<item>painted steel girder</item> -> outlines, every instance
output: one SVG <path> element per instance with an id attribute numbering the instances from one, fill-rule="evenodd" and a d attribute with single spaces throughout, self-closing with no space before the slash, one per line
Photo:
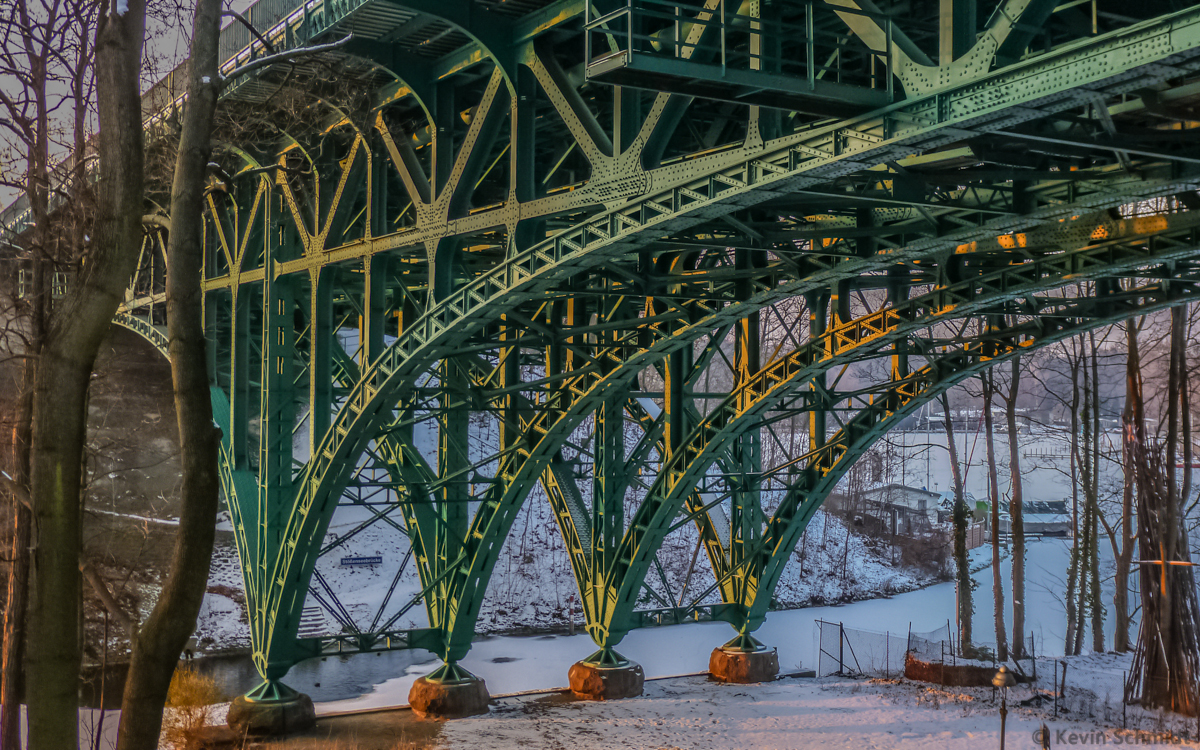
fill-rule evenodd
<path id="1" fill-rule="evenodd" d="M 248 590 L 251 590 L 252 592 L 258 587 L 252 586 L 248 586 Z"/>
<path id="2" fill-rule="evenodd" d="M 523 479 L 515 478 L 520 476 L 520 471 L 511 482 L 510 486 L 523 486 L 535 480 L 537 474 L 528 475 Z M 514 495 L 506 495 L 501 499 L 505 505 L 512 508 L 511 513 L 515 514 L 515 510 L 519 502 Z M 457 628 L 457 632 L 462 633 L 458 637 L 460 642 L 469 638 L 471 629 L 464 624 Z M 477 525 L 473 527 L 473 533 L 478 536 L 479 530 L 478 522 L 481 520 L 478 516 L 476 520 Z M 847 269 L 848 273 L 856 275 L 854 270 Z M 1168 190 L 1173 190 L 1178 188 L 1171 188 Z M 497 543 L 493 542 L 493 546 Z"/>
<path id="3" fill-rule="evenodd" d="M 627 245 L 618 239 L 648 231 L 649 226 L 681 222 L 680 216 L 708 206 L 716 207 L 744 194 L 766 193 L 768 188 L 785 188 L 786 184 L 780 174 L 764 168 L 768 162 L 756 159 L 737 167 L 743 180 L 728 175 L 721 179 L 708 178 L 705 194 L 688 189 L 692 196 L 672 190 L 670 203 L 642 205 L 638 213 L 646 220 L 640 221 L 624 212 L 606 215 L 601 222 L 594 222 L 554 238 L 547 247 L 520 253 L 501 267 L 448 298 L 424 317 L 425 331 L 397 344 L 394 355 L 384 359 L 411 359 L 411 353 L 427 347 L 435 338 L 440 343 L 452 320 L 468 322 L 477 317 L 468 313 L 485 305 L 494 313 L 502 312 L 501 299 L 527 287 L 532 292 L 563 272 L 574 271 L 578 265 L 599 263 L 612 253 L 626 250 Z M 852 133 L 863 133 L 852 128 L 832 128 L 822 135 L 833 138 L 834 152 L 816 150 L 826 156 L 805 159 L 805 163 L 818 160 L 843 161 L 852 153 L 860 151 L 870 155 L 881 136 L 858 138 Z M 965 97 L 961 111 L 952 104 L 953 91 L 938 96 L 951 106 L 936 106 L 949 114 L 945 121 L 959 120 L 980 127 L 973 92 L 960 92 Z M 984 106 L 983 110 L 1003 110 L 1005 93 L 1000 81 L 991 81 L 988 99 L 1001 106 Z M 1104 77 L 1083 73 L 1080 81 L 1103 85 Z M 1026 86 L 1027 71 L 1011 71 L 1007 74 Z M 798 152 L 786 144 L 778 153 L 790 161 Z M 924 128 L 896 125 L 896 134 L 919 132 Z M 888 140 L 907 141 L 902 147 L 912 149 L 912 138 L 898 135 Z M 1109 54 L 1118 54 L 1115 50 L 1097 51 L 1089 48 L 1078 53 Z M 378 386 L 391 378 L 384 377 L 368 388 L 379 394 Z M 1123 73 L 1116 85 L 1124 85 L 1132 75 Z M 388 370 L 391 362 L 381 361 L 380 374 Z M 887 115 L 878 125 L 889 131 Z M 870 143 L 872 148 L 855 146 L 864 142 Z M 1055 98 L 1060 102 L 1069 98 L 1059 94 Z M 926 110 L 934 102 L 922 102 Z M 670 211 L 673 204 L 681 210 Z M 600 252 L 605 245 L 609 252 Z"/>
<path id="4" fill-rule="evenodd" d="M 785 176 L 824 171 L 831 177 L 844 172 L 828 171 L 834 162 L 851 161 L 850 170 L 900 156 L 936 142 L 917 137 L 921 132 L 944 131 L 949 140 L 987 132 L 1028 119 L 1034 119 L 1090 99 L 1096 90 L 1134 88 L 1188 70 L 1187 66 L 1142 65 L 1119 44 L 1122 34 L 1064 48 L 1004 71 L 893 108 L 881 117 L 865 117 L 841 127 L 827 128 L 772 141 L 766 145 L 786 148 L 763 149 L 753 140 L 741 149 L 690 161 L 687 174 L 705 174 L 719 169 L 736 184 L 754 182 L 759 190 Z M 515 215 L 533 217 L 573 205 L 636 198 L 631 188 L 675 184 L 685 173 L 675 166 L 651 170 L 644 180 L 629 181 L 630 160 L 622 159 L 623 170 L 607 168 L 566 198 L 555 196 L 500 208 L 367 243 L 351 244 L 337 250 L 329 261 L 352 258 L 397 247 L 425 244 L 448 234 L 460 235 L 491 224 L 511 224 Z M 625 215 L 640 224 L 644 215 L 653 218 L 691 212 L 702 207 L 693 197 L 675 196 L 653 209 L 643 198 L 626 207 Z M 1190 21 L 1185 14 L 1139 29 L 1151 36 L 1176 38 L 1185 50 Z M 873 146 L 909 135 L 904 147 L 894 154 Z M 662 106 L 655 105 L 638 140 L 648 137 L 646 128 L 662 120 Z M 744 164 L 743 156 L 772 153 L 754 169 Z M 310 259 L 283 266 L 285 272 L 299 271 L 314 262 Z M 589 244 L 586 227 L 579 227 L 580 237 L 566 237 L 568 242 Z M 1077 85 L 1087 86 L 1086 95 L 1057 96 Z M 744 191 L 717 190 L 727 201 Z M 977 130 L 967 131 L 961 127 L 981 118 Z M 1184 62 L 1171 60 L 1173 49 L 1162 49 L 1167 63 Z M 1004 92 L 1024 89 L 1015 99 Z M 710 199 L 709 186 L 698 192 Z M 960 129 L 947 131 L 943 125 L 953 124 Z M 650 209 L 649 213 L 631 210 L 639 206 Z M 1124 71 L 1107 77 L 1102 71 Z M 1035 96 L 1034 92 L 1047 92 L 1047 97 Z"/>
<path id="5" fill-rule="evenodd" d="M 611 607 L 611 590 L 605 581 L 606 572 L 613 566 L 626 524 L 609 520 L 603 527 L 603 537 L 596 527 L 597 515 L 588 511 L 567 467 L 560 461 L 551 458 L 543 479 L 549 500 L 571 558 L 572 570 L 581 596 L 581 607 L 588 630 L 602 647 L 608 639 L 602 627 L 606 621 L 604 614 Z M 629 378 L 635 377 L 637 370 L 631 370 L 626 376 L 625 387 L 610 390 L 597 408 L 603 413 L 615 414 L 614 403 L 626 401 L 624 408 L 646 431 L 627 459 L 623 451 L 609 450 L 603 454 L 599 446 L 595 452 L 593 474 L 607 474 L 619 481 L 602 496 L 593 491 L 593 505 L 611 507 L 624 502 L 625 490 L 631 477 L 648 462 L 652 450 L 661 456 L 666 454 L 666 411 L 660 409 L 648 398 L 628 389 Z M 556 435 L 567 435 L 589 414 L 578 406 L 579 402 L 588 403 L 593 385 L 607 374 L 602 370 L 578 375 L 566 388 L 575 404 L 554 421 L 553 429 Z M 548 435 L 548 440 L 538 443 L 529 460 L 545 462 L 548 453 L 557 449 L 561 442 Z M 688 410 L 690 422 L 700 419 L 694 407 L 680 399 L 678 407 Z M 598 436 L 612 429 L 607 425 L 596 430 Z M 704 367 L 695 367 L 691 379 L 697 377 Z M 703 503 L 698 494 L 692 499 L 697 503 Z M 661 339 L 668 342 L 671 337 L 665 334 Z M 658 574 L 666 580 L 660 566 Z"/>
<path id="6" fill-rule="evenodd" d="M 1154 250 L 1111 242 L 1103 246 L 1083 247 L 1069 253 L 1049 253 L 1033 261 L 983 273 L 865 317 L 832 327 L 795 354 L 763 369 L 703 420 L 683 447 L 665 464 L 623 543 L 621 566 L 607 572 L 606 586 L 623 589 L 624 599 L 614 591 L 605 622 L 591 624 L 593 629 L 612 639 L 601 645 L 614 645 L 627 630 L 637 624 L 632 613 L 640 583 L 662 538 L 644 530 L 652 526 L 645 516 L 661 501 L 661 519 L 670 524 L 684 506 L 693 514 L 700 508 L 693 490 L 708 466 L 750 427 L 756 427 L 765 409 L 776 403 L 763 395 L 778 385 L 809 383 L 814 373 L 828 371 L 901 340 L 942 317 L 957 318 L 1013 298 L 1060 285 L 1063 278 L 1089 278 L 1127 271 L 1152 261 L 1149 253 L 1164 253 L 1155 260 L 1167 261 L 1194 253 L 1194 244 L 1176 244 L 1174 238 L 1185 239 L 1195 234 L 1195 216 L 1175 216 L 1173 230 Z M 1169 220 L 1157 216 L 1151 222 L 1081 219 L 1080 240 L 1099 235 L 1120 236 L 1167 231 Z M 712 518 L 700 518 L 701 532 L 726 602 L 733 603 L 737 590 L 726 577 L 729 549 L 721 541 Z M 641 565 L 629 562 L 636 553 Z M 664 535 L 668 527 L 659 525 L 658 530 Z M 1059 237 L 1068 233 L 1053 230 Z"/>
<path id="7" fill-rule="evenodd" d="M 752 179 L 743 181 L 735 177 L 726 179 L 732 179 L 742 184 L 730 184 L 726 181 L 709 179 L 709 185 L 703 193 L 696 191 L 691 191 L 701 196 L 701 201 L 682 193 L 678 193 L 678 201 L 671 201 L 677 203 L 680 209 L 679 213 L 687 213 L 690 208 L 695 213 L 704 208 L 704 204 L 718 203 L 724 200 L 733 201 L 740 193 L 752 193 L 752 188 L 758 186 L 751 184 L 754 178 L 760 178 L 764 175 L 760 172 L 771 172 L 764 168 L 751 165 L 749 172 L 744 171 L 742 176 L 751 175 Z M 669 215 L 671 206 L 667 204 L 658 203 L 655 207 L 645 203 L 641 209 L 641 213 L 632 215 L 628 212 L 619 215 L 624 218 L 611 218 L 608 226 L 617 228 L 615 234 L 625 234 L 627 238 L 633 237 L 636 233 L 628 230 L 633 226 L 630 221 L 638 221 L 638 217 L 648 219 L 640 224 L 660 224 L 664 223 L 657 220 L 655 215 L 665 207 L 668 212 L 662 215 Z M 511 273 L 515 282 L 512 289 L 504 289 L 505 292 L 518 293 L 521 286 L 527 282 L 527 286 L 532 286 L 533 270 L 538 264 L 539 260 L 532 257 L 526 257 L 521 260 L 532 265 L 527 266 L 529 273 L 528 277 L 520 262 L 511 263 L 505 273 Z M 591 241 L 580 247 L 594 246 L 604 239 L 592 229 L 588 228 L 584 230 L 583 238 L 591 237 Z M 555 242 L 555 254 L 559 257 L 569 256 L 574 254 L 570 246 Z M 787 159 L 789 163 L 793 158 L 803 158 L 803 153 L 789 147 Z M 843 145 L 855 143 L 863 139 L 856 136 L 846 134 L 847 139 Z M 773 187 L 783 187 L 782 183 L 764 185 L 763 195 Z M 436 322 L 425 330 L 432 331 L 438 335 Z M 834 146 L 833 152 L 838 152 L 837 139 L 832 140 Z M 885 118 L 882 132 L 886 133 L 888 129 Z M 700 169 L 711 168 L 712 161 L 707 165 L 701 165 Z M 869 129 L 864 131 L 854 131 L 866 135 L 870 135 Z M 475 289 L 486 288 L 486 284 L 477 285 Z M 770 178 L 759 181 L 763 183 L 770 183 Z M 850 152 L 844 152 L 839 155 L 845 157 Z M 477 307 L 481 312 L 475 314 L 482 314 L 483 307 Z M 912 148 L 907 143 L 903 148 Z M 775 162 L 775 166 L 780 166 L 781 162 Z M 548 270 L 543 265 L 541 271 Z M 494 312 L 494 308 L 489 309 L 489 313 Z M 374 378 L 372 375 L 368 375 L 368 379 Z M 359 404 L 365 404 L 365 401 L 360 401 Z M 601 232 L 604 227 L 599 227 Z M 381 398 L 387 399 L 387 395 Z M 327 449 L 331 446 L 325 445 Z M 827 154 L 831 152 L 821 152 Z M 353 411 L 354 407 L 349 407 Z"/>
<path id="8" fill-rule="evenodd" d="M 711 607 L 711 619 L 728 621 L 743 634 L 754 631 L 765 619 L 778 578 L 812 515 L 857 459 L 883 434 L 944 390 L 1002 361 L 1099 326 L 1112 324 L 1136 315 L 1195 300 L 1200 290 L 1195 283 L 1200 277 L 1193 273 L 1190 281 L 1174 286 L 1156 283 L 1135 291 L 1142 299 L 1112 307 L 1112 300 L 1087 300 L 1083 308 L 1092 312 L 1068 311 L 1069 323 L 1058 320 L 1048 327 L 1042 321 L 1025 326 L 1024 334 L 1030 337 L 1018 344 L 997 346 L 994 338 L 987 341 L 987 349 L 938 356 L 930 365 L 872 392 L 873 400 L 825 444 L 802 458 L 809 458 L 809 466 L 798 473 L 795 483 L 741 563 L 716 573 L 716 582 L 696 599 L 702 599 L 712 591 L 725 588 L 736 574 L 746 579 L 741 598 Z M 631 620 L 626 629 L 642 625 L 628 604 Z M 1023 331 L 1005 331 L 1004 338 L 1014 338 Z"/>
<path id="9" fill-rule="evenodd" d="M 643 508 L 651 508 L 664 496 L 664 517 L 673 518 L 674 509 L 683 505 L 686 492 L 707 470 L 718 450 L 735 436 L 749 430 L 757 430 L 766 411 L 798 389 L 804 388 L 812 370 L 828 370 L 884 350 L 916 331 L 942 320 L 984 314 L 990 304 L 1056 287 L 1073 274 L 1063 274 L 1055 259 L 1041 272 L 1023 268 L 1014 279 L 1005 280 L 1006 271 L 963 284 L 959 291 L 942 289 L 912 300 L 900 309 L 886 309 L 844 325 L 842 332 L 832 330 L 803 349 L 767 367 L 745 386 L 746 393 L 735 393 L 699 425 L 689 441 L 686 467 L 665 465 Z M 750 596 L 734 599 L 724 597 L 729 612 L 742 613 L 733 621 L 736 627 L 756 628 L 765 614 L 779 570 L 768 581 L 746 589 Z M 1065 259 L 1069 267 L 1089 267 L 1078 278 L 1106 279 L 1123 272 L 1139 274 L 1134 270 L 1150 261 L 1135 247 L 1121 260 L 1111 265 L 1081 262 L 1094 248 L 1075 251 L 1076 259 Z M 767 557 L 782 557 L 781 568 L 803 528 L 798 529 L 789 545 L 768 538 L 775 520 L 766 527 L 767 536 L 760 528 L 754 552 L 746 556 L 744 565 L 761 567 Z M 1164 264 L 1195 255 L 1195 232 L 1190 243 L 1165 246 L 1174 249 L 1155 260 Z M 810 504 L 804 523 L 838 481 L 840 474 L 822 485 L 824 492 L 815 494 L 804 485 L 805 502 Z M 1116 320 L 1104 306 L 1115 303 L 1110 294 L 1082 302 L 1093 306 L 1107 320 Z M 721 592 L 726 595 L 726 583 L 737 569 L 730 564 L 713 569 Z M 813 456 L 828 450 L 826 444 L 813 449 Z M 1179 298 L 1185 301 L 1195 292 L 1191 288 Z M 639 542 L 648 547 L 654 546 L 653 538 Z M 1072 316 L 1055 310 L 1054 318 Z M 1100 248 L 1106 256 L 1115 248 Z M 701 535 L 712 534 L 702 524 Z M 753 610 L 755 620 L 745 619 Z M 1160 276 L 1171 275 L 1164 268 Z M 710 546 L 716 540 L 704 539 Z"/>
<path id="10" fill-rule="evenodd" d="M 980 350 L 963 352 L 956 363 L 954 355 L 940 358 L 892 388 L 836 435 L 819 456 L 814 456 L 809 468 L 777 511 L 761 544 L 761 554 L 749 556 L 753 569 L 746 574 L 758 581 L 754 599 L 734 606 L 728 615 L 735 628 L 747 633 L 762 624 L 783 569 L 812 515 L 858 458 L 879 438 L 927 403 L 955 385 L 1009 359 L 1100 326 L 1118 323 L 1129 318 L 1176 305 L 1194 303 L 1200 293 L 1200 276 L 1193 274 L 1189 282 L 1152 285 L 1138 290 L 1142 298 L 1115 303 L 1111 300 L 1093 301 L 1093 310 L 1072 321 L 1039 321 L 1031 327 L 1030 339 L 1015 341 L 1018 331 L 1005 331 L 986 342 Z"/>
<path id="11" fill-rule="evenodd" d="M 1141 231 L 1155 231 L 1167 228 L 1168 220 L 1160 218 L 1127 222 L 1122 225 L 1117 225 L 1112 222 L 1087 222 L 1084 228 L 1075 232 L 1079 237 L 1120 236 Z M 1044 246 L 1044 240 L 1036 232 L 1029 235 L 1029 240 L 1024 236 L 1001 238 L 1005 241 L 994 243 L 997 248 L 1006 247 L 1021 247 L 1036 248 Z M 1071 258 L 1054 258 L 1053 269 L 1061 274 L 1067 274 L 1079 265 Z M 1051 229 L 1056 240 L 1068 235 L 1072 231 L 1059 228 Z M 974 252 L 982 243 L 976 243 L 972 245 L 959 247 L 960 252 Z M 1090 265 L 1092 269 L 1105 268 L 1105 264 L 1094 260 L 1099 256 L 1095 254 Z M 853 338 L 842 331 L 838 333 L 842 341 Z M 1032 269 L 1026 269 L 1018 274 L 1023 278 L 1032 273 Z M 1133 258 L 1137 261 L 1145 261 L 1147 257 L 1134 254 Z M 952 291 L 949 296 L 956 301 L 948 304 L 960 304 L 962 300 L 953 296 Z M 983 285 L 992 290 L 999 285 L 995 282 Z M 1178 232 L 1180 222 L 1176 220 L 1174 227 Z M 1101 253 L 1097 248 L 1094 253 Z M 1110 270 L 1116 267 L 1111 265 Z"/>

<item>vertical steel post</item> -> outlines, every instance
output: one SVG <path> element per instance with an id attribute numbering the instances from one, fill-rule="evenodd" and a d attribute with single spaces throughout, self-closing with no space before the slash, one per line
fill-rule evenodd
<path id="1" fill-rule="evenodd" d="M 816 75 L 815 48 L 814 0 L 808 0 L 805 5 L 805 45 L 807 80 L 810 91 L 815 89 Z"/>
<path id="2" fill-rule="evenodd" d="M 977 33 L 977 0 L 940 0 L 939 27 L 939 64 L 944 67 L 967 53 L 975 44 Z"/>
<path id="3" fill-rule="evenodd" d="M 737 475 L 729 477 L 730 493 L 730 537 L 729 565 L 738 572 L 730 583 L 739 601 L 748 605 L 757 587 L 754 583 L 759 571 L 749 564 L 748 557 L 761 537 L 763 529 L 763 517 L 761 505 L 761 481 L 762 463 L 761 436 L 756 428 L 739 434 L 732 448 L 732 463 Z M 758 312 L 741 319 L 734 328 L 734 374 L 736 383 L 746 383 L 760 370 L 760 321 Z M 763 261 L 762 252 L 742 248 L 735 250 L 735 268 L 743 273 L 737 282 L 739 295 L 750 296 L 753 281 L 744 274 Z"/>
<path id="4" fill-rule="evenodd" d="M 337 272 L 336 268 L 324 267 L 310 271 L 309 319 L 308 323 L 309 395 L 309 454 L 314 455 L 329 426 L 333 407 L 332 382 L 332 368 L 333 354 L 330 347 L 334 345 L 332 313 L 332 294 L 330 277 Z"/>
<path id="5" fill-rule="evenodd" d="M 726 48 L 727 44 L 726 33 L 726 4 L 725 0 L 719 0 L 720 10 L 720 43 L 721 67 L 722 77 L 724 77 L 726 70 L 727 60 L 726 56 L 727 52 Z"/>

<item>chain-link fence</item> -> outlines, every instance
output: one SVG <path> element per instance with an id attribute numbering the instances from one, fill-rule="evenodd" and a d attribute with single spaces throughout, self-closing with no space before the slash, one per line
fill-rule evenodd
<path id="1" fill-rule="evenodd" d="M 965 658 L 955 638 L 950 623 L 929 632 L 883 632 L 847 627 L 842 623 L 817 620 L 818 677 L 835 674 L 886 677 L 898 677 L 904 674 L 907 654 L 911 653 L 915 659 L 930 665 L 997 665 L 993 652 L 986 648 L 974 647 Z M 1026 655 L 1035 654 L 1034 642 L 1031 634 L 1026 645 Z M 1031 666 L 1027 661 L 1023 660 L 1025 666 Z"/>
<path id="2" fill-rule="evenodd" d="M 843 623 L 836 623 L 817 620 L 818 655 L 817 676 L 825 676 L 833 674 L 875 676 L 888 678 L 902 676 L 904 672 L 906 654 L 911 644 L 917 643 L 919 647 L 949 640 L 948 626 L 927 633 L 897 632 L 886 631 L 882 632 L 845 627 Z"/>
<path id="3" fill-rule="evenodd" d="M 933 631 L 922 633 L 909 633 L 907 640 L 907 652 L 911 652 L 915 658 L 928 663 L 943 663 L 953 660 L 955 651 L 952 632 L 949 623 Z"/>

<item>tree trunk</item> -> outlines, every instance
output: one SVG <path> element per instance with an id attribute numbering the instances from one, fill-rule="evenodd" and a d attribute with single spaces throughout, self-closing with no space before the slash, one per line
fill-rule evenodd
<path id="1" fill-rule="evenodd" d="M 995 388 L 993 372 L 989 370 L 982 374 L 985 436 L 989 483 L 990 501 L 993 511 L 994 529 L 992 547 L 993 595 L 994 623 L 996 638 L 996 653 L 999 660 L 1005 662 L 1008 658 L 1008 647 L 1004 619 L 1004 604 L 1003 581 L 1001 570 L 999 538 L 999 511 L 1000 497 L 994 440 L 994 422 L 991 410 Z"/>
<path id="2" fill-rule="evenodd" d="M 1125 652 L 1131 650 L 1130 632 L 1131 620 L 1129 612 L 1128 588 L 1134 545 L 1136 538 L 1133 520 L 1134 476 L 1133 457 L 1133 431 L 1134 399 L 1139 396 L 1140 361 L 1136 327 L 1131 318 L 1125 324 L 1127 344 L 1126 383 L 1125 405 L 1122 416 L 1123 429 L 1122 452 L 1124 475 L 1120 528 L 1120 546 L 1114 550 L 1115 564 L 1115 578 L 1113 602 L 1115 614 L 1115 630 L 1113 647 L 1116 652 Z"/>
<path id="3" fill-rule="evenodd" d="M 36 385 L 37 363 L 46 332 L 47 294 L 46 270 L 49 265 L 49 139 L 47 47 L 56 36 L 53 30 L 40 25 L 22 3 L 14 9 L 16 33 L 30 63 L 24 86 L 34 108 L 34 116 L 26 133 L 26 166 L 24 195 L 28 200 L 33 223 L 29 253 L 32 264 L 32 282 L 25 301 L 16 300 L 20 316 L 28 316 L 28 336 L 20 353 L 23 358 L 22 386 L 14 417 L 12 466 L 14 475 L 11 556 L 3 626 L 3 663 L 0 669 L 0 747 L 19 748 L 20 698 L 24 684 L 28 591 L 31 566 L 32 513 L 28 499 L 32 439 L 33 395 Z M 45 39 L 37 39 L 38 31 L 45 35 Z"/>
<path id="4" fill-rule="evenodd" d="M 19 748 L 20 711 L 25 639 L 25 618 L 27 606 L 27 587 L 29 575 L 29 549 L 31 537 L 31 514 L 28 507 L 20 501 L 14 501 L 12 551 L 6 603 L 3 637 L 3 685 L 0 694 L 0 715 L 2 719 L 0 730 L 0 748 Z"/>
<path id="5" fill-rule="evenodd" d="M 213 421 L 206 345 L 202 324 L 203 205 L 211 146 L 211 135 L 218 93 L 218 52 L 221 0 L 198 0 L 195 11 L 188 97 L 172 186 L 171 225 L 167 249 L 167 315 L 171 364 L 182 462 L 181 516 L 169 575 L 155 607 L 135 636 L 123 697 L 117 750 L 153 750 L 158 747 L 163 707 L 180 654 L 194 630 L 207 582 L 215 532 L 219 493 L 218 453 L 221 436 Z"/>
<path id="6" fill-rule="evenodd" d="M 143 206 L 143 155 L 139 80 L 145 9 L 141 0 L 129 0 L 99 20 L 96 49 L 99 176 L 93 250 L 53 316 L 39 362 L 34 395 L 31 462 L 31 491 L 35 534 L 29 594 L 27 695 L 29 750 L 61 750 L 78 747 L 77 699 L 80 656 L 79 640 L 81 483 L 86 425 L 86 396 L 95 357 L 134 269 L 140 247 Z"/>
<path id="7" fill-rule="evenodd" d="M 1014 658 L 1022 658 L 1026 655 L 1024 645 L 1025 605 L 1025 544 L 1023 522 L 1023 488 L 1020 467 L 1019 447 L 1016 438 L 1016 404 L 1019 396 L 1020 378 L 1020 356 L 1011 361 L 1011 379 L 1006 404 L 1006 416 L 1009 432 L 1008 439 L 1009 443 L 1011 483 L 1009 505 L 1012 527 L 1011 533 L 1012 547 L 1013 634 L 1011 648 Z"/>
<path id="8" fill-rule="evenodd" d="M 1077 580 L 1074 605 L 1075 610 L 1074 631 L 1072 635 L 1074 646 L 1072 655 L 1080 655 L 1085 633 L 1092 540 L 1091 536 L 1092 506 L 1088 492 L 1090 467 L 1087 449 L 1083 436 L 1086 432 L 1084 415 L 1088 412 L 1089 387 L 1088 382 L 1090 377 L 1085 362 L 1085 357 L 1081 342 L 1075 366 L 1080 376 L 1078 389 L 1082 395 L 1083 404 L 1079 414 L 1073 417 L 1072 447 L 1073 466 L 1072 487 L 1073 497 L 1077 497 L 1082 489 L 1082 510 L 1073 552 L 1075 559 L 1075 572 Z"/>
<path id="9" fill-rule="evenodd" d="M 1067 567 L 1067 592 L 1065 597 L 1067 606 L 1067 640 L 1062 653 L 1071 656 L 1079 653 L 1079 638 L 1075 636 L 1082 613 L 1079 609 L 1079 600 L 1075 593 L 1081 585 L 1082 551 L 1081 542 L 1085 540 L 1079 525 L 1079 361 L 1072 351 L 1067 353 L 1070 364 L 1070 561 Z"/>
<path id="10" fill-rule="evenodd" d="M 1181 432 L 1187 432 L 1190 425 L 1181 425 L 1180 414 L 1187 373 L 1183 310 L 1179 307 L 1171 311 L 1170 360 L 1167 403 L 1167 434 L 1164 451 L 1147 443 L 1139 398 L 1134 405 L 1135 465 L 1138 493 L 1138 552 L 1145 563 L 1140 568 L 1142 619 L 1128 694 L 1133 693 L 1140 682 L 1141 703 L 1148 707 L 1159 707 L 1182 713 L 1197 712 L 1195 685 L 1200 669 L 1200 607 L 1197 603 L 1194 576 L 1186 546 L 1186 531 L 1180 520 L 1182 498 L 1176 485 L 1176 460 Z"/>
<path id="11" fill-rule="evenodd" d="M 1098 552 L 1099 546 L 1099 534 L 1098 522 L 1099 510 L 1098 503 L 1094 497 L 1091 501 L 1092 509 L 1091 517 L 1090 538 L 1091 542 L 1089 558 L 1090 577 L 1088 602 L 1091 615 L 1092 639 L 1092 652 L 1097 653 L 1105 652 L 1104 641 L 1104 611 L 1101 593 Z"/>
<path id="12" fill-rule="evenodd" d="M 954 517 L 955 532 L 954 547 L 958 593 L 958 612 L 960 649 L 970 646 L 973 640 L 972 623 L 974 609 L 972 598 L 972 582 L 966 550 L 966 508 L 964 487 L 947 396 L 944 392 L 940 397 L 945 415 L 944 421 L 955 494 Z"/>
<path id="13" fill-rule="evenodd" d="M 1094 331 L 1088 332 L 1091 372 L 1091 409 L 1089 414 L 1090 450 L 1090 481 L 1088 492 L 1092 513 L 1090 561 L 1091 577 L 1089 602 L 1092 617 L 1093 653 L 1104 653 L 1104 632 L 1103 628 L 1104 612 L 1101 594 L 1099 571 L 1099 518 L 1101 514 L 1099 502 L 1099 478 L 1101 453 L 1100 442 L 1100 395 L 1098 357 Z"/>
<path id="14" fill-rule="evenodd" d="M 32 515 L 28 497 L 20 498 L 19 493 L 28 493 L 33 401 L 38 350 L 44 338 L 44 265 L 39 259 L 36 263 L 29 303 L 30 333 L 22 375 L 22 390 L 15 417 L 13 453 L 14 486 L 11 493 L 13 497 L 13 537 L 11 547 L 11 558 L 3 627 L 3 664 L 0 673 L 0 748 L 19 748 L 20 710 L 24 669 L 32 523 Z"/>

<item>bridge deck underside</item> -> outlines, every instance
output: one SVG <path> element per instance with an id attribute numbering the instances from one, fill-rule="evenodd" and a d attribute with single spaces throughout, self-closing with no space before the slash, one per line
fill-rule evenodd
<path id="1" fill-rule="evenodd" d="M 424 647 L 453 663 L 467 652 L 487 586 L 516 517 L 526 503 L 547 503 L 561 533 L 588 632 L 607 649 L 636 626 L 716 618 L 747 634 L 761 624 L 789 555 L 816 509 L 872 443 L 930 399 L 989 366 L 1089 329 L 1192 299 L 1200 271 L 1200 204 L 1193 108 L 1200 99 L 1200 11 L 1148 1 L 1137 23 L 1038 0 L 956 3 L 953 24 L 939 23 L 939 2 L 815 3 L 726 3 L 487 4 L 473 0 L 321 2 L 294 13 L 262 6 L 257 19 L 275 50 L 354 34 L 347 47 L 230 83 L 207 204 L 206 312 L 215 411 L 223 429 L 222 476 L 243 570 L 256 663 L 265 679 L 278 681 L 295 661 L 332 650 Z M 401 541 L 385 590 L 360 607 L 327 576 L 357 536 L 383 533 Z M 119 320 L 165 349 L 161 225 L 155 225 Z M 662 563 L 663 545 L 680 546 L 706 558 L 681 575 Z M 226 40 L 231 66 L 267 52 L 260 42 Z M 340 633 L 301 632 L 305 610 L 319 607 Z M 178 107 L 160 87 L 149 103 Z"/>

